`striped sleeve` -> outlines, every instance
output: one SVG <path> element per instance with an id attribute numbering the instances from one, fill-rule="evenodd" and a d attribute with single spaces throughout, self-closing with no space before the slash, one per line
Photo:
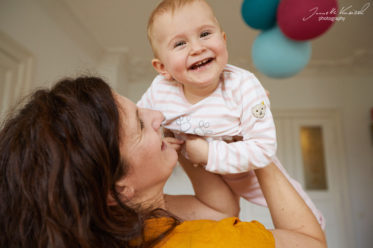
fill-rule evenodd
<path id="1" fill-rule="evenodd" d="M 256 77 L 249 72 L 245 71 L 246 72 L 238 84 L 239 90 L 236 90 L 238 96 L 236 101 L 240 101 L 239 106 L 241 106 L 241 132 L 244 140 L 231 143 L 227 143 L 223 141 L 216 140 L 209 142 L 209 149 L 208 162 L 206 166 L 206 170 L 220 174 L 227 174 L 245 172 L 254 169 L 264 167 L 270 163 L 276 152 L 276 134 L 275 127 L 270 107 L 269 100 L 264 89 Z"/>

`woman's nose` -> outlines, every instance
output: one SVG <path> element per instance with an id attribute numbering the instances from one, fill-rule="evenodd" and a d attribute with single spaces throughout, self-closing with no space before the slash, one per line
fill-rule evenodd
<path id="1" fill-rule="evenodd" d="M 151 114 L 152 118 L 152 127 L 157 131 L 159 130 L 162 123 L 164 119 L 165 119 L 163 114 L 160 111 L 150 110 L 152 112 L 148 114 Z"/>

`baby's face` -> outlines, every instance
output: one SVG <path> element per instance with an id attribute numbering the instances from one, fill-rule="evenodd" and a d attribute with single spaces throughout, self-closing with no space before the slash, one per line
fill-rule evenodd
<path id="1" fill-rule="evenodd" d="M 220 27 L 210 7 L 202 1 L 198 1 L 176 10 L 174 13 L 168 12 L 160 15 L 155 19 L 152 34 L 154 47 L 159 57 L 153 61 L 153 66 L 167 78 L 175 80 L 189 87 L 206 87 L 219 83 L 219 78 L 228 60 L 228 56 L 225 33 L 221 31 Z"/>

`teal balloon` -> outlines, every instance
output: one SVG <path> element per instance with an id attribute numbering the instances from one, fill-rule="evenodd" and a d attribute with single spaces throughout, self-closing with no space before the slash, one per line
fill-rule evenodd
<path id="1" fill-rule="evenodd" d="M 245 0 L 241 6 L 241 14 L 246 24 L 255 29 L 265 30 L 270 28 L 274 26 L 276 22 L 276 18 L 277 8 L 280 0 Z"/>
<path id="2" fill-rule="evenodd" d="M 303 42 L 294 41 L 284 36 L 284 35 L 276 25 L 274 28 L 260 33 L 255 40 L 252 47 L 252 59 L 255 67 L 262 73 L 270 77 L 277 78 L 284 78 L 293 76 L 302 70 L 308 63 L 311 57 L 311 44 L 309 41 Z"/>

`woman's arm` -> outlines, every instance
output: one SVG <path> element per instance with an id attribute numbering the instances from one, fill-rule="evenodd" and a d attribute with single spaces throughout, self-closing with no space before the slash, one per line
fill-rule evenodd
<path id="1" fill-rule="evenodd" d="M 276 247 L 280 248 L 283 247 L 301 247 L 306 248 L 327 247 L 324 233 L 314 215 L 299 195 L 294 189 L 289 182 L 277 167 L 273 163 L 264 168 L 255 170 L 257 176 L 268 205 L 275 228 L 276 229 L 272 231 L 276 241 Z"/>
<path id="2" fill-rule="evenodd" d="M 227 217 L 238 216 L 239 212 L 239 198 L 234 194 L 226 183 L 222 179 L 220 175 L 209 173 L 202 167 L 194 167 L 191 162 L 179 153 L 179 162 L 188 176 L 193 186 L 195 195 L 167 195 L 166 198 L 167 209 L 176 215 L 185 220 L 205 219 L 220 220 Z M 169 143 L 172 138 L 168 138 Z"/>

